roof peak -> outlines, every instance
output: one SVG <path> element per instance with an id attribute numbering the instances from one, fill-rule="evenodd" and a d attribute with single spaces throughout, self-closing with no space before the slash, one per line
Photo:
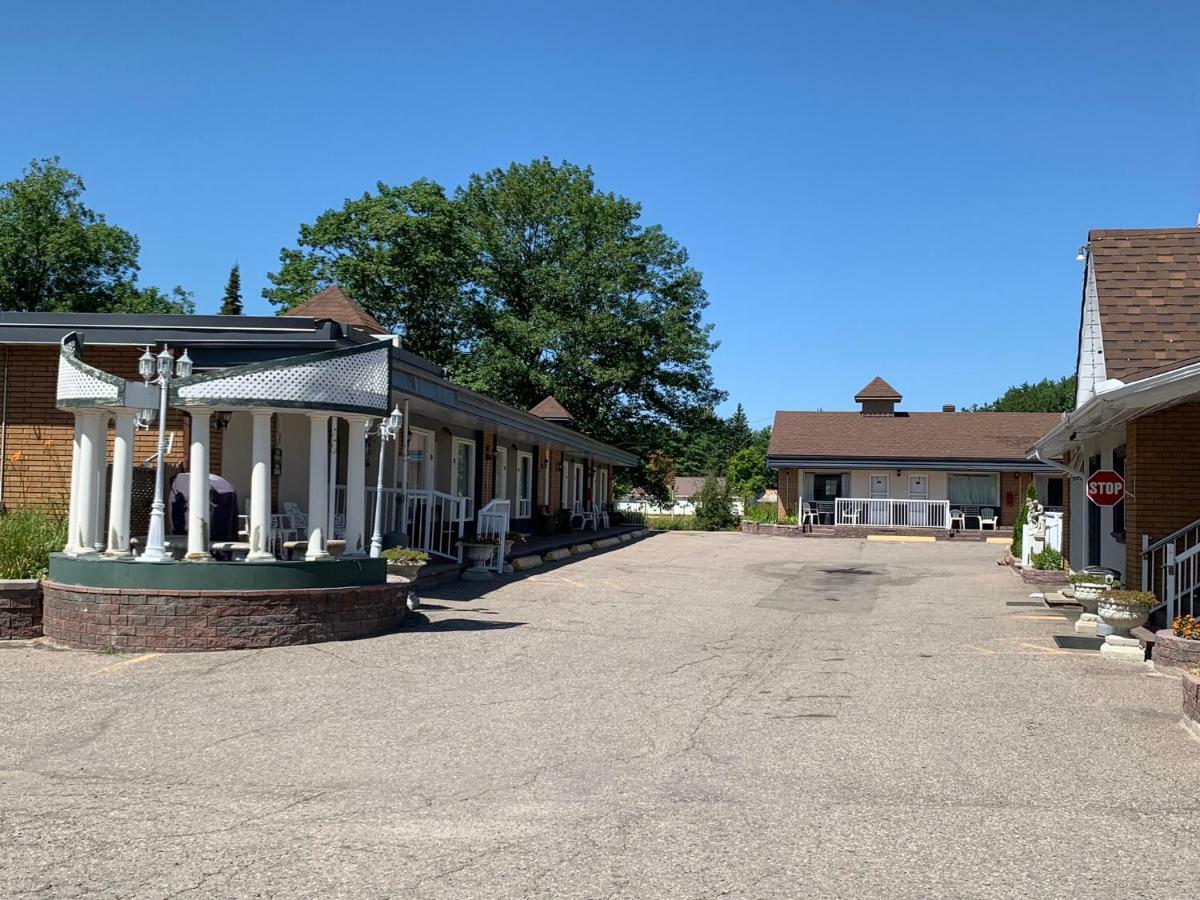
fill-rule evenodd
<path id="1" fill-rule="evenodd" d="M 894 388 L 880 377 L 876 376 L 872 381 L 865 386 L 855 395 L 854 400 L 860 402 L 867 400 L 891 400 L 898 401 L 902 400 L 902 395 Z"/>
<path id="2" fill-rule="evenodd" d="M 371 334 L 387 334 L 391 332 L 380 323 L 359 304 L 349 297 L 339 285 L 332 284 L 284 313 L 288 316 L 302 316 L 333 321 L 341 324 L 356 327 Z"/>
<path id="3" fill-rule="evenodd" d="M 555 422 L 574 422 L 575 418 L 553 395 L 549 395 L 529 410 L 531 414 L 548 421 Z"/>

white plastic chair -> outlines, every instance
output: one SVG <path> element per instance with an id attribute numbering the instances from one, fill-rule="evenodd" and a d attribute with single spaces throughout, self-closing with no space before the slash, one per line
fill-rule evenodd
<path id="1" fill-rule="evenodd" d="M 963 511 L 960 509 L 955 508 L 950 510 L 950 527 L 964 529 L 966 528 L 966 518 Z"/>
<path id="2" fill-rule="evenodd" d="M 610 520 L 608 512 L 601 507 L 600 504 L 593 504 L 593 516 L 594 528 L 598 529 L 601 528 L 608 529 L 610 526 Z"/>
<path id="3" fill-rule="evenodd" d="M 841 524 L 848 524 L 857 525 L 859 521 L 859 510 L 857 506 L 846 506 L 842 508 L 841 519 Z"/>
<path id="4" fill-rule="evenodd" d="M 812 507 L 809 503 L 805 502 L 802 505 L 801 523 L 802 528 L 806 524 L 815 526 L 820 524 L 820 513 Z"/>
<path id="5" fill-rule="evenodd" d="M 290 521 L 291 528 L 307 536 L 308 530 L 307 515 L 295 502 L 284 502 L 284 510 Z"/>
<path id="6" fill-rule="evenodd" d="M 995 531 L 998 527 L 998 518 L 994 509 L 990 508 L 982 508 L 979 515 L 980 525 L 980 531 L 986 526 L 990 525 L 991 529 Z"/>

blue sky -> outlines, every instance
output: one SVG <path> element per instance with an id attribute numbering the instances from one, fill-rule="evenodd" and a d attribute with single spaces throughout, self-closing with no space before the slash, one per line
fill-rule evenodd
<path id="1" fill-rule="evenodd" d="M 0 94 L 6 115 L 0 142 L 0 179 L 15 177 L 31 157 L 56 155 L 86 179 L 89 203 L 141 238 L 142 283 L 193 290 L 200 312 L 215 311 L 230 264 L 240 260 L 250 312 L 271 310 L 258 294 L 301 223 L 375 185 L 430 177 L 452 188 L 473 172 L 542 156 L 594 166 L 600 186 L 641 201 L 646 222 L 659 223 L 688 248 L 710 294 L 717 382 L 762 425 L 776 408 L 848 408 L 854 392 L 878 373 L 901 391 L 910 410 L 985 401 L 1016 381 L 1066 374 L 1073 367 L 1081 272 L 1073 257 L 1090 227 L 1192 226 L 1200 210 L 1200 119 L 1197 92 L 1200 3 L 1057 3 L 376 3 L 326 4 L 10 3 L 0 43 Z"/>

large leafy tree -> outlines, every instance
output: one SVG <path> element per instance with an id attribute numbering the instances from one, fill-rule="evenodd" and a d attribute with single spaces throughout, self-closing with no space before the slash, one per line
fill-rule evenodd
<path id="1" fill-rule="evenodd" d="M 1024 412 L 1069 412 L 1075 408 L 1076 379 L 1074 374 L 1057 379 L 1044 379 L 1036 383 L 1025 383 L 1010 388 L 1000 397 L 988 404 L 970 406 L 969 411 Z"/>
<path id="2" fill-rule="evenodd" d="M 266 299 L 287 310 L 332 284 L 338 284 L 385 326 L 402 329 L 405 347 L 444 366 L 453 367 L 473 344 L 472 294 L 467 283 L 473 259 L 458 207 L 435 182 L 422 180 L 397 188 L 378 183 L 376 192 L 346 201 L 341 208 L 323 212 L 312 225 L 301 225 L 298 246 L 282 250 L 280 271 L 269 274 L 273 286 L 262 292 Z"/>
<path id="3" fill-rule="evenodd" d="M 708 303 L 699 272 L 689 265 L 686 251 L 657 225 L 643 225 L 638 203 L 597 189 L 590 169 L 538 160 L 474 176 L 450 197 L 433 182 L 421 181 L 402 187 L 377 186 L 377 191 L 329 211 L 301 229 L 299 246 L 281 252 L 281 267 L 264 296 L 286 309 L 335 281 L 385 325 L 402 327 L 407 348 L 448 367 L 458 380 L 516 406 L 529 407 L 552 393 L 575 415 L 582 430 L 646 456 L 685 424 L 724 399 L 713 383 L 709 357 L 715 346 L 702 314 Z"/>
<path id="4" fill-rule="evenodd" d="M 0 308 L 13 311 L 133 312 L 137 313 L 192 312 L 191 295 L 177 287 L 170 292 L 136 286 L 139 244 L 135 235 L 108 223 L 103 215 L 86 206 L 83 199 L 85 188 L 82 178 L 62 167 L 58 158 L 33 160 L 19 178 L 0 184 Z"/>

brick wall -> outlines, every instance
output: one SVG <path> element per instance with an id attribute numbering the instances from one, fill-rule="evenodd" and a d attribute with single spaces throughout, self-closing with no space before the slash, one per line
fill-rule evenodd
<path id="1" fill-rule="evenodd" d="M 4 503 L 11 508 L 38 506 L 66 513 L 70 482 L 74 428 L 74 415 L 55 408 L 59 348 L 51 346 L 8 345 L 7 350 L 9 372 L 7 425 L 5 433 Z M 133 348 L 85 347 L 84 359 L 90 364 L 125 378 L 136 378 L 137 353 Z M 167 457 L 168 463 L 178 465 L 184 461 L 187 451 L 184 439 L 184 414 L 172 409 L 168 414 L 168 430 L 175 432 L 174 447 Z M 135 438 L 134 459 L 136 466 L 156 452 L 157 431 L 139 431 Z M 107 458 L 111 461 L 111 426 Z"/>
<path id="2" fill-rule="evenodd" d="M 794 512 L 797 504 L 800 471 L 796 469 L 780 469 L 778 473 L 778 508 L 777 513 L 779 520 L 783 521 L 784 517 Z"/>
<path id="3" fill-rule="evenodd" d="M 1200 403 L 1190 403 L 1138 418 L 1126 426 L 1126 483 L 1128 495 L 1125 508 L 1126 524 L 1126 584 L 1136 586 L 1141 583 L 1141 535 L 1148 534 L 1152 542 L 1200 518 L 1200 480 L 1197 476 L 1196 449 L 1200 442 Z"/>
<path id="4" fill-rule="evenodd" d="M 35 580 L 0 581 L 0 640 L 29 639 L 42 636 L 42 591 L 40 583 Z"/>
<path id="5" fill-rule="evenodd" d="M 358 638 L 385 632 L 399 625 L 407 612 L 404 593 L 394 584 L 282 591 L 154 591 L 66 586 L 47 581 L 44 585 L 44 635 L 67 645 L 88 648 L 113 646 L 121 649 L 151 651 L 192 651 L 260 648 Z"/>

